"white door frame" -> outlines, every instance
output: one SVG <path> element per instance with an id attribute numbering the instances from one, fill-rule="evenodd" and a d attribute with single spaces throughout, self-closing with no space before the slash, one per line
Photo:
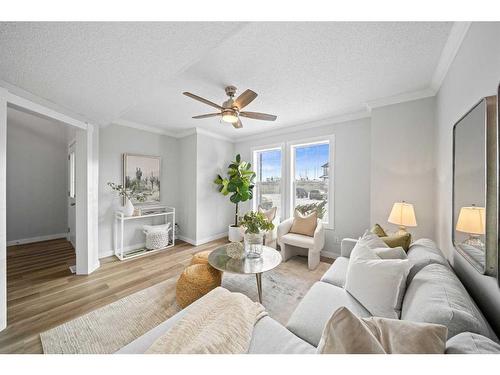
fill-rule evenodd
<path id="1" fill-rule="evenodd" d="M 75 139 L 69 143 L 67 149 L 68 160 L 67 161 L 67 178 L 68 182 L 67 197 L 68 231 L 67 236 L 67 240 L 71 242 L 75 250 L 76 248 L 76 179 L 76 139 Z"/>
<path id="2" fill-rule="evenodd" d="M 38 114 L 46 118 L 52 119 L 77 128 L 76 135 L 77 182 L 76 199 L 76 274 L 90 274 L 100 266 L 98 255 L 98 144 L 98 126 L 80 121 L 40 104 L 16 95 L 0 86 L 0 331 L 7 326 L 6 259 L 6 155 L 7 123 L 7 106 Z"/>

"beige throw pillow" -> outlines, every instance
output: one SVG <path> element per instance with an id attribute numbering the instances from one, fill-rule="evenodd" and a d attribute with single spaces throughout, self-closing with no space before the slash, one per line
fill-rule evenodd
<path id="1" fill-rule="evenodd" d="M 316 352 L 323 354 L 443 354 L 446 346 L 447 327 L 442 325 L 381 318 L 377 317 L 365 318 L 359 318 L 345 307 L 340 307 L 332 316 L 325 327 Z"/>
<path id="2" fill-rule="evenodd" d="M 313 237 L 317 224 L 317 214 L 318 213 L 314 212 L 304 217 L 299 211 L 295 211 L 294 220 L 291 228 L 289 232 L 291 233 L 300 234 Z"/>
<path id="3" fill-rule="evenodd" d="M 262 209 L 259 205 L 258 212 L 264 214 L 268 220 L 268 221 L 273 222 L 273 221 L 275 218 L 277 211 L 277 207 L 273 207 L 268 210 Z"/>

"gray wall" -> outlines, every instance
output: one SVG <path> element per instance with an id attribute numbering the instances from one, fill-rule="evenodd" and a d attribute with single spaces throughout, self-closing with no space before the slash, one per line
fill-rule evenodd
<path id="1" fill-rule="evenodd" d="M 372 109 L 371 125 L 371 225 L 378 223 L 391 231 L 397 230 L 397 226 L 387 222 L 392 207 L 394 202 L 404 200 L 414 205 L 417 222 L 417 227 L 409 229 L 415 239 L 423 237 L 430 238 L 435 238 L 435 187 L 434 124 L 434 97 Z"/>
<path id="2" fill-rule="evenodd" d="M 266 136 L 260 139 L 237 143 L 235 147 L 236 153 L 240 153 L 245 160 L 252 161 L 251 148 L 258 146 L 262 146 L 322 136 L 335 135 L 334 164 L 334 213 L 334 228 L 326 231 L 326 241 L 324 252 L 340 254 L 340 239 L 347 237 L 358 237 L 369 227 L 370 219 L 370 119 L 365 119 L 329 125 L 283 134 L 271 136 Z M 251 204 L 247 204 L 242 210 L 251 210 Z"/>
<path id="3" fill-rule="evenodd" d="M 100 129 L 99 140 L 99 253 L 100 257 L 112 255 L 113 246 L 113 212 L 121 207 L 121 201 L 115 193 L 107 186 L 107 182 L 122 183 L 122 153 L 132 153 L 157 156 L 161 156 L 161 191 L 160 198 L 162 204 L 178 207 L 177 193 L 179 172 L 177 139 L 163 135 L 116 125 L 111 125 Z M 152 224 L 152 218 L 149 222 L 143 219 L 140 224 L 127 223 L 125 243 L 131 245 L 142 244 L 143 238 L 141 231 L 142 224 Z"/>
<path id="4" fill-rule="evenodd" d="M 196 180 L 197 190 L 196 199 L 197 203 L 196 208 L 196 238 L 197 242 L 204 242 L 227 234 L 229 225 L 234 221 L 234 212 L 235 206 L 229 200 L 229 196 L 226 197 L 219 193 L 217 187 L 213 182 L 217 174 L 225 175 L 228 166 L 230 162 L 234 157 L 234 144 L 227 141 L 202 134 L 197 134 L 197 155 Z"/>
<path id="5" fill-rule="evenodd" d="M 497 40 L 500 33 L 500 23 L 473 23 L 470 28 L 456 57 L 450 68 L 436 99 L 437 175 L 437 237 L 440 247 L 447 255 L 459 276 L 482 309 L 498 334 L 500 333 L 500 290 L 495 278 L 481 275 L 466 262 L 454 249 L 451 237 L 452 219 L 451 215 L 452 205 L 452 128 L 455 122 L 483 97 L 496 94 L 497 89 L 500 78 L 500 45 Z"/>
<path id="6" fill-rule="evenodd" d="M 12 241 L 67 233 L 67 190 L 68 186 L 67 171 L 67 146 L 65 126 L 55 122 L 9 108 L 7 122 L 7 241 Z"/>

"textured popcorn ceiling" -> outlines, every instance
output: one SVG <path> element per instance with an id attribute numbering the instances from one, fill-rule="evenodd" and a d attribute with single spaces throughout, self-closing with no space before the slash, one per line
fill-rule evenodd
<path id="1" fill-rule="evenodd" d="M 0 79 L 101 124 L 122 120 L 177 131 L 187 130 L 196 126 L 228 136 L 252 134 L 362 110 L 366 102 L 399 94 L 428 88 L 453 23 L 341 23 L 194 23 L 0 23 Z M 230 84 L 237 86 L 240 92 L 249 87 L 260 95 L 245 109 L 279 115 L 275 123 L 244 119 L 245 129 L 237 130 L 220 123 L 217 118 L 194 120 L 191 116 L 213 112 L 212 108 L 182 95 L 182 91 L 190 91 L 218 103 L 225 100 L 224 87 Z"/>

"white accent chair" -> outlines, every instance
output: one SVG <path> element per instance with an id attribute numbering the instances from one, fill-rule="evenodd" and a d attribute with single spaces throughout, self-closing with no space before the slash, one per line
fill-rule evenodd
<path id="1" fill-rule="evenodd" d="M 294 233 L 289 233 L 293 223 L 294 218 L 289 218 L 278 225 L 277 234 L 277 241 L 280 246 L 283 262 L 285 262 L 292 257 L 298 255 L 304 255 L 308 257 L 308 269 L 313 270 L 320 264 L 320 253 L 324 246 L 325 238 L 324 228 L 321 219 L 317 219 L 317 225 L 313 237 Z"/>

